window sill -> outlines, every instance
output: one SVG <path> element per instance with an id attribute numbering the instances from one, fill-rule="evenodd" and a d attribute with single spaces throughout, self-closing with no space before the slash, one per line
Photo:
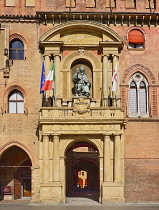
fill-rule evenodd
<path id="1" fill-rule="evenodd" d="M 130 113 L 129 112 L 128 117 L 133 118 L 133 117 L 136 118 L 145 118 L 150 117 L 149 114 L 150 113 L 141 113 L 143 114 L 139 113 Z"/>
<path id="2" fill-rule="evenodd" d="M 144 51 L 146 49 L 144 48 L 128 48 L 130 47 L 126 48 L 130 51 Z"/>

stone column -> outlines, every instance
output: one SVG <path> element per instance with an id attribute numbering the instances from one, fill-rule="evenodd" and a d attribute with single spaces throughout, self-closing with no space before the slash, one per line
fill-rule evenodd
<path id="1" fill-rule="evenodd" d="M 50 54 L 45 54 L 44 58 L 45 56 L 45 75 L 47 76 L 49 72 L 50 68 Z"/>
<path id="2" fill-rule="evenodd" d="M 60 83 L 61 85 L 60 78 L 60 55 L 59 54 L 55 54 L 55 67 L 56 81 L 56 98 L 60 98 L 61 97 L 60 90 Z"/>
<path id="3" fill-rule="evenodd" d="M 114 162 L 114 181 L 117 182 L 121 182 L 121 139 L 120 141 L 121 137 L 121 134 L 115 134 L 114 138 L 116 139 L 114 139 L 115 147 Z"/>
<path id="4" fill-rule="evenodd" d="M 42 170 L 43 166 L 42 168 L 43 160 L 43 142 L 42 137 L 41 135 L 39 142 L 39 159 L 40 173 L 40 182 L 41 184 L 43 179 L 42 178 L 42 172 L 43 174 Z"/>
<path id="5" fill-rule="evenodd" d="M 50 182 L 54 181 L 53 180 L 53 145 L 52 136 L 50 136 L 49 147 L 49 156 L 50 170 Z"/>
<path id="6" fill-rule="evenodd" d="M 105 106 L 108 106 L 108 99 L 109 91 L 108 76 L 108 55 L 103 55 L 103 73 L 102 77 L 103 79 L 102 84 L 102 88 L 104 100 L 106 100 L 106 102 Z"/>
<path id="7" fill-rule="evenodd" d="M 67 80 L 68 84 L 68 91 L 69 101 L 72 97 L 72 78 L 73 80 L 72 75 L 72 71 L 73 70 L 69 69 L 68 74 L 68 82 Z"/>
<path id="8" fill-rule="evenodd" d="M 105 134 L 104 137 L 104 182 L 110 182 L 111 180 L 111 173 L 110 166 L 111 168 L 110 155 L 110 134 Z"/>
<path id="9" fill-rule="evenodd" d="M 60 180 L 60 158 L 59 143 L 59 137 L 58 135 L 54 135 L 53 138 L 54 145 L 53 146 L 53 161 L 54 165 L 53 169 L 54 167 L 53 174 L 53 181 L 59 182 Z"/>
<path id="10" fill-rule="evenodd" d="M 43 138 L 43 157 L 42 172 L 42 182 L 45 183 L 49 183 L 50 172 L 49 167 L 49 137 L 48 135 L 44 135 Z"/>

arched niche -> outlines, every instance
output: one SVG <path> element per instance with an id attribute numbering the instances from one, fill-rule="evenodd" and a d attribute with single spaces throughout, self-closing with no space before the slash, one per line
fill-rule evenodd
<path id="1" fill-rule="evenodd" d="M 100 89 L 102 85 L 101 77 L 102 69 L 102 65 L 98 56 L 97 56 L 92 52 L 84 51 L 83 56 L 79 55 L 78 50 L 76 51 L 70 52 L 64 57 L 62 62 L 61 65 L 61 70 L 63 82 L 62 95 L 64 99 L 71 99 L 73 95 L 72 92 L 73 84 L 72 80 L 73 76 L 75 73 L 77 66 L 76 66 L 78 63 L 85 66 L 86 68 L 86 72 L 85 72 L 88 77 L 89 81 L 91 82 L 90 97 L 98 98 L 98 97 L 100 94 Z M 95 90 L 94 85 L 97 81 L 98 79 L 99 84 L 96 88 Z M 99 77 L 98 78 L 94 75 L 98 73 Z M 96 90 L 96 94 L 95 92 Z"/>
<path id="2" fill-rule="evenodd" d="M 93 81 L 93 72 L 92 74 L 93 69 L 92 65 L 88 60 L 81 58 L 80 58 L 76 60 L 72 63 L 71 68 L 71 77 L 72 79 L 75 74 L 77 70 L 77 67 L 79 70 L 81 66 L 83 66 L 85 71 L 84 73 L 85 73 L 88 78 L 88 79 L 91 84 L 90 93 L 90 97 L 92 97 Z M 72 88 L 71 88 L 73 91 L 74 85 L 72 81 L 72 83 Z M 72 96 L 74 96 L 73 92 L 72 92 Z"/>

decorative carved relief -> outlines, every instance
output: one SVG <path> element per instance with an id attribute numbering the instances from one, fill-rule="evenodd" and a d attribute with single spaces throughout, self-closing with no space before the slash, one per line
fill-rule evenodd
<path id="1" fill-rule="evenodd" d="M 128 76 L 130 79 L 130 75 L 134 72 L 135 73 L 136 71 L 140 71 L 142 74 L 142 72 L 144 73 L 149 77 L 151 84 L 155 84 L 156 82 L 155 78 L 151 71 L 146 67 L 140 64 L 136 64 L 132 66 L 125 71 L 121 81 L 122 84 L 125 84 L 127 82 Z"/>
<path id="2" fill-rule="evenodd" d="M 84 118 L 85 117 L 89 115 L 90 111 L 90 104 L 88 103 L 88 99 L 84 98 L 79 98 L 75 101 L 74 105 L 73 110 L 75 116 Z"/>
<path id="3" fill-rule="evenodd" d="M 84 50 L 85 49 L 81 48 L 78 50 L 79 56 L 81 56 L 81 58 L 84 54 Z"/>

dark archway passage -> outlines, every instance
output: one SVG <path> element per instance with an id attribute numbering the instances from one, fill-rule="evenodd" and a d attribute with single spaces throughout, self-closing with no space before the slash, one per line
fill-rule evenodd
<path id="1" fill-rule="evenodd" d="M 31 168 L 32 164 L 30 159 L 28 155 L 24 150 L 17 146 L 12 146 L 3 153 L 0 159 L 0 189 L 1 187 L 0 195 L 0 199 L 13 199 L 30 198 L 31 196 Z"/>
<path id="2" fill-rule="evenodd" d="M 69 197 L 86 197 L 94 200 L 99 201 L 99 157 L 98 159 L 99 153 L 96 147 L 92 144 L 88 142 L 86 142 L 80 141 L 73 144 L 68 148 L 66 156 L 66 196 Z"/>

